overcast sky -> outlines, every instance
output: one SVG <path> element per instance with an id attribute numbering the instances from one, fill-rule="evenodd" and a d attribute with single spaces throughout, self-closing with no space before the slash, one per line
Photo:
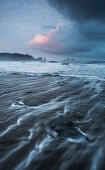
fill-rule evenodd
<path id="1" fill-rule="evenodd" d="M 31 54 L 35 57 L 46 57 L 49 59 L 56 59 L 58 60 L 65 57 L 70 57 L 88 59 L 105 59 L 105 0 L 0 0 L 0 52 L 11 52 L 26 53 Z"/>

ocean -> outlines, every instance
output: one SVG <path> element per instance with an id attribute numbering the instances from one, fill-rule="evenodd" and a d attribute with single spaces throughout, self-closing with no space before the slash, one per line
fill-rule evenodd
<path id="1" fill-rule="evenodd" d="M 0 62 L 0 170 L 105 170 L 105 102 L 105 61 L 73 61 L 69 63 L 55 62 L 56 63 L 48 62 L 6 62 Z"/>

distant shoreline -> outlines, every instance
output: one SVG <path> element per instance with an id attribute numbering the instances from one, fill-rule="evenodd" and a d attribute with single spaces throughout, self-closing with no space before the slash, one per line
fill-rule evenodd
<path id="1" fill-rule="evenodd" d="M 4 52 L 6 53 L 0 53 L 0 61 L 38 61 L 43 62 L 44 61 L 45 63 L 46 59 L 47 58 L 43 58 L 41 57 L 35 58 L 31 55 L 26 54 L 14 53 L 8 53 Z"/>

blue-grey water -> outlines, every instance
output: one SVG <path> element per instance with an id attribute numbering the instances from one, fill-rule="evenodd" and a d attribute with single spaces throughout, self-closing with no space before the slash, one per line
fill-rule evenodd
<path id="1" fill-rule="evenodd" d="M 69 64 L 65 63 L 35 62 L 0 62 L 0 170 L 105 170 L 105 102 L 105 62 L 96 62 L 70 62 Z"/>

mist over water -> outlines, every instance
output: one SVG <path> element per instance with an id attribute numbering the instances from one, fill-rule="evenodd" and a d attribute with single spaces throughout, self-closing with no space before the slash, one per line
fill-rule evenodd
<path id="1" fill-rule="evenodd" d="M 9 72 L 25 73 L 29 74 L 35 76 L 33 75 L 51 74 L 55 74 L 63 76 L 67 76 L 82 77 L 98 78 L 103 79 L 105 78 L 105 62 L 103 61 L 84 61 L 77 61 L 71 62 L 67 65 L 65 65 L 62 61 L 61 63 L 41 62 L 16 62 L 7 61 L 3 62 L 0 62 L 0 71 L 3 72 Z"/>
<path id="2" fill-rule="evenodd" d="M 0 65 L 0 169 L 3 170 L 65 170 L 104 170 L 105 168 L 105 126 L 105 62 L 71 62 L 68 66 L 61 63 L 51 63 L 47 62 L 43 63 L 33 62 L 1 62 Z"/>

